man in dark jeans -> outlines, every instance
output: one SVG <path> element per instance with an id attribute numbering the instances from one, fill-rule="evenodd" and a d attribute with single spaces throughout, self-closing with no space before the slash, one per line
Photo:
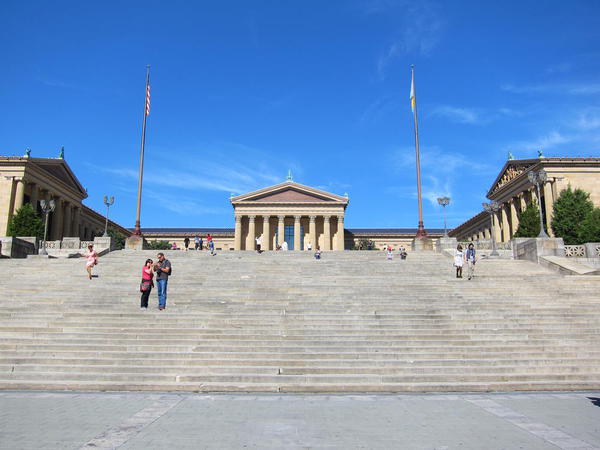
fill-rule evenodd
<path id="1" fill-rule="evenodd" d="M 157 290 L 159 302 L 158 310 L 164 310 L 166 306 L 167 294 L 167 289 L 168 279 L 171 273 L 171 265 L 170 261 L 165 258 L 163 253 L 158 253 L 157 258 L 158 258 L 158 262 L 154 264 L 154 270 L 157 274 L 156 278 L 157 282 Z"/>

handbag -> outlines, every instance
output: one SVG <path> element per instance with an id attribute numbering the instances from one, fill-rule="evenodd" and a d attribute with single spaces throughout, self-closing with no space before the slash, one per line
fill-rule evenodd
<path id="1" fill-rule="evenodd" d="M 146 281 L 142 281 L 140 284 L 140 292 L 144 293 L 145 292 L 149 290 L 151 286 L 151 283 Z"/>

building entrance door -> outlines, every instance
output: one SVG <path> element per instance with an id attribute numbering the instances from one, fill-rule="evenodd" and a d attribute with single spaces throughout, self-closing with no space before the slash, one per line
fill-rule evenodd
<path id="1" fill-rule="evenodd" d="M 284 239 L 288 246 L 288 250 L 296 250 L 294 247 L 294 225 L 286 225 L 284 228 Z M 302 225 L 300 228 L 300 244 L 301 248 L 299 250 L 304 250 L 304 229 Z M 277 241 L 279 242 L 279 237 L 277 237 Z"/>

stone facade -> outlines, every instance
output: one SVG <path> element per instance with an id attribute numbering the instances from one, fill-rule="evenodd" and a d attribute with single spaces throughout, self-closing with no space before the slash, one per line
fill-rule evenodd
<path id="1" fill-rule="evenodd" d="M 554 202 L 563 190 L 570 185 L 573 189 L 580 188 L 590 193 L 590 197 L 595 206 L 600 206 L 600 158 L 540 158 L 536 159 L 508 160 L 487 194 L 487 198 L 500 204 L 500 209 L 490 218 L 489 214 L 482 211 L 450 232 L 449 235 L 455 237 L 459 240 L 468 240 L 489 239 L 492 234 L 492 221 L 494 237 L 497 242 L 507 242 L 511 240 L 518 228 L 520 214 L 533 198 L 537 198 L 536 187 L 528 180 L 528 172 L 533 171 L 545 170 L 549 180 L 540 187 L 543 218 L 548 230 L 548 234 L 553 237 L 550 222 Z"/>
<path id="2" fill-rule="evenodd" d="M 30 203 L 36 211 L 40 212 L 40 200 L 55 200 L 55 209 L 49 217 L 48 241 L 57 241 L 67 237 L 76 237 L 82 240 L 93 240 L 95 236 L 99 236 L 104 233 L 105 217 L 81 203 L 87 196 L 87 192 L 75 176 L 66 162 L 63 158 L 50 158 L 14 157 L 0 156 L 0 236 L 6 235 L 9 218 L 25 203 Z M 131 235 L 130 231 L 109 220 L 109 224 L 127 236 Z"/>
<path id="3" fill-rule="evenodd" d="M 234 246 L 235 250 L 255 250 L 255 238 L 262 236 L 262 250 L 274 250 L 286 240 L 290 249 L 303 250 L 310 241 L 314 250 L 318 245 L 323 251 L 345 249 L 344 221 L 345 211 L 349 202 L 348 198 L 303 185 L 292 181 L 288 181 L 276 185 L 230 198 L 235 217 Z"/>

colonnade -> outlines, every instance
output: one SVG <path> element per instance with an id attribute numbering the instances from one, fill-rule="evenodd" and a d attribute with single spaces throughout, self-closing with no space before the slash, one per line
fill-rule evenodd
<path id="1" fill-rule="evenodd" d="M 528 189 L 520 192 L 509 198 L 499 202 L 500 207 L 498 211 L 492 214 L 493 228 L 494 237 L 497 242 L 509 242 L 517 231 L 519 224 L 519 216 L 534 198 L 537 204 L 537 194 L 535 186 Z M 550 237 L 553 237 L 551 226 L 552 210 L 556 195 L 554 181 L 547 181 L 540 189 L 542 193 L 545 212 L 544 219 L 546 228 Z M 490 239 L 492 235 L 492 229 L 488 213 L 484 217 L 476 223 L 469 227 L 469 231 L 461 235 L 465 236 L 465 240 Z"/>
<path id="2" fill-rule="evenodd" d="M 313 250 L 319 245 L 323 251 L 334 250 L 344 250 L 344 215 L 311 215 L 301 214 L 285 215 L 251 214 L 235 214 L 235 221 L 234 245 L 236 250 L 255 250 L 255 240 L 258 236 L 262 236 L 262 250 L 274 250 L 276 245 L 281 245 L 284 239 L 286 223 L 294 226 L 294 250 L 301 250 L 301 227 L 308 224 L 308 234 L 305 227 L 304 241 L 305 245 L 310 242 Z"/>
<path id="3" fill-rule="evenodd" d="M 9 210 L 9 218 L 26 202 L 26 196 L 28 196 L 28 201 L 33 207 L 36 212 L 40 213 L 39 204 L 39 200 L 54 200 L 55 208 L 51 214 L 51 218 L 48 233 L 48 240 L 61 240 L 65 237 L 78 237 L 85 240 L 93 239 L 93 235 L 99 235 L 99 226 L 88 221 L 83 216 L 81 203 L 70 200 L 34 182 L 28 181 L 26 177 L 11 177 L 12 181 L 11 198 L 13 199 L 12 206 Z"/>

